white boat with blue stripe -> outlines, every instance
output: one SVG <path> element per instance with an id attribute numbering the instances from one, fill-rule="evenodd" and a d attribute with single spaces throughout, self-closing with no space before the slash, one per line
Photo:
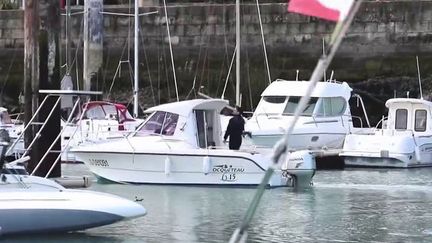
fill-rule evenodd
<path id="1" fill-rule="evenodd" d="M 11 164 L 3 166 L 4 158 L 1 158 L 0 163 L 0 184 L 0 236 L 45 233 L 53 233 L 77 231 L 110 224 L 117 222 L 142 216 L 146 214 L 146 210 L 142 205 L 120 197 L 104 193 L 87 190 L 83 190 L 67 189 L 53 181 L 45 178 L 27 175 L 25 172 L 21 173 L 21 166 L 17 166 L 17 160 Z M 0 148 L 2 157 L 4 157 L 5 150 L 8 146 L 1 142 Z M 18 171 L 14 170 L 18 167 Z"/>

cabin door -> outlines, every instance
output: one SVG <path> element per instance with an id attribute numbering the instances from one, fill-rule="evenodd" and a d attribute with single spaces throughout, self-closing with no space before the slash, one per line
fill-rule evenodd
<path id="1" fill-rule="evenodd" d="M 197 138 L 198 146 L 201 148 L 206 148 L 209 146 L 214 146 L 215 144 L 214 140 L 213 127 L 214 121 L 213 117 L 214 115 L 214 111 L 200 110 L 195 110 L 197 125 Z"/>

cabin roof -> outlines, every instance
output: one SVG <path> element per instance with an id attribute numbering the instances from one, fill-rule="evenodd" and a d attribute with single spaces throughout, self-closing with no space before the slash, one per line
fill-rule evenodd
<path id="1" fill-rule="evenodd" d="M 407 104 L 405 103 L 414 104 L 422 104 L 426 106 L 432 107 L 432 102 L 426 100 L 413 98 L 394 98 L 387 100 L 386 104 L 385 104 L 387 108 L 389 108 L 393 106 L 396 106 L 400 104 Z"/>
<path id="2" fill-rule="evenodd" d="M 215 110 L 219 111 L 228 105 L 228 101 L 220 99 L 192 99 L 194 100 L 189 100 L 170 103 L 160 105 L 147 109 L 144 113 L 151 113 L 157 111 L 161 111 L 173 113 L 182 116 L 187 117 L 194 110 L 200 109 L 205 110 Z"/>
<path id="3" fill-rule="evenodd" d="M 304 96 L 309 85 L 309 81 L 293 81 L 279 80 L 271 83 L 263 92 L 260 96 Z M 312 92 L 311 97 L 343 97 L 347 99 L 351 98 L 351 92 L 352 90 L 346 82 L 341 83 L 331 82 L 317 82 L 316 86 Z"/>
<path id="4" fill-rule="evenodd" d="M 110 105 L 114 106 L 118 109 L 126 109 L 126 106 L 122 104 L 118 103 L 114 103 L 105 101 L 90 101 L 88 102 L 82 106 L 85 107 L 87 103 L 88 108 L 94 107 L 95 106 Z"/>

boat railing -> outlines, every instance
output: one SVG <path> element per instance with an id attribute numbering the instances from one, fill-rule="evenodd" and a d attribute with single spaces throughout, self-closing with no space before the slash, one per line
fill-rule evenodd
<path id="1" fill-rule="evenodd" d="M 70 124 L 74 113 L 79 106 L 81 100 L 80 96 L 85 95 L 87 96 L 92 95 L 101 95 L 103 92 L 93 91 L 84 91 L 62 90 L 39 90 L 39 94 L 47 94 L 37 109 L 18 137 L 10 147 L 7 152 L 8 153 L 12 150 L 30 127 L 36 125 L 40 126 L 36 134 L 25 151 L 21 157 L 22 158 L 28 155 L 29 152 L 32 148 L 36 141 L 41 137 L 41 133 L 51 118 L 55 111 L 55 107 L 59 105 L 60 101 L 63 96 L 68 95 L 78 96 L 76 101 L 66 122 L 66 125 L 62 128 L 60 132 L 51 144 L 45 153 L 39 161 L 31 173 L 33 175 L 44 161 L 48 154 L 53 152 L 57 152 L 59 153 L 56 160 L 53 163 L 51 167 L 45 176 L 48 177 L 51 172 L 57 164 L 60 159 L 62 154 L 65 150 L 57 151 L 52 150 L 55 145 L 59 140 L 66 129 L 67 125 Z M 34 122 L 39 115 L 39 113 L 46 104 L 47 100 L 52 97 L 56 99 L 54 105 L 49 113 L 46 118 L 44 122 Z M 73 137 L 78 129 L 78 127 L 76 127 L 72 135 Z M 65 147 L 68 147 L 70 141 L 69 139 Z M 83 112 L 81 116 L 83 116 L 85 112 Z M 83 109 L 86 110 L 87 106 Z"/>
<path id="2" fill-rule="evenodd" d="M 364 102 L 361 96 L 357 94 L 354 93 L 352 96 L 352 97 L 357 98 L 357 106 L 359 106 L 360 105 L 362 109 L 363 113 L 364 116 L 367 123 L 368 127 L 371 127 L 368 116 L 364 103 Z"/>
<path id="3" fill-rule="evenodd" d="M 111 130 L 111 128 L 118 128 L 119 124 L 97 124 L 96 129 L 93 129 L 94 126 L 91 125 L 87 126 L 87 130 L 83 129 L 81 125 L 76 125 L 81 127 L 81 132 L 86 134 L 85 136 L 81 136 L 81 142 L 82 142 L 89 138 L 96 140 L 111 138 L 117 138 L 115 137 L 121 138 L 128 135 L 134 131 L 118 130 Z M 108 136 L 111 135 L 113 136 Z"/>
<path id="4" fill-rule="evenodd" d="M 336 119 L 340 118 L 341 120 L 342 126 L 345 126 L 344 120 L 343 118 L 345 117 L 357 119 L 360 121 L 360 127 L 363 128 L 363 122 L 361 117 L 359 116 L 355 116 L 344 114 L 336 116 L 331 116 L 325 117 L 321 116 L 319 117 L 326 118 L 332 118 L 336 120 L 331 120 L 331 122 L 340 122 Z M 316 118 L 318 116 L 313 116 L 315 115 L 311 116 L 311 117 L 313 121 L 309 121 L 302 123 L 305 124 L 318 124 L 324 122 L 330 122 L 329 120 L 321 121 L 317 121 Z"/>
<path id="5" fill-rule="evenodd" d="M 381 128 L 385 129 L 384 128 L 386 127 L 386 123 L 388 119 L 388 117 L 383 116 L 380 120 L 376 125 L 374 128 L 376 130 L 380 129 L 378 128 L 381 124 Z"/>
<path id="6" fill-rule="evenodd" d="M 350 116 L 354 119 L 355 119 L 359 120 L 360 124 L 360 127 L 363 128 L 363 121 L 361 117 L 359 116 Z"/>
<path id="7" fill-rule="evenodd" d="M 30 120 L 29 121 L 25 126 L 23 130 L 12 144 L 8 149 L 6 153 L 7 154 L 8 154 L 14 149 L 17 144 L 23 137 L 25 133 L 30 126 L 35 125 L 34 121 L 38 115 L 41 109 L 45 104 L 45 103 L 48 99 L 48 96 L 46 96 L 41 103 Z M 26 156 L 29 150 L 33 145 L 36 139 L 40 138 L 40 132 L 38 132 L 35 137 L 32 141 L 29 146 L 30 147 L 25 150 L 25 153 L 20 157 L 22 157 Z M 50 120 L 49 119 L 53 113 L 54 109 L 48 114 L 48 115 L 46 120 Z M 58 105 L 59 101 L 60 101 L 60 97 L 59 97 L 54 106 Z M 44 128 L 44 124 L 39 130 L 40 131 Z M 47 122 L 43 123 L 46 124 L 46 123 Z"/>
<path id="8" fill-rule="evenodd" d="M 132 144 L 129 139 L 129 136 L 124 136 L 124 137 L 128 144 L 131 148 L 133 152 L 134 154 L 135 152 L 135 148 Z"/>
<path id="9" fill-rule="evenodd" d="M 75 111 L 79 106 L 80 102 L 80 97 L 78 97 L 66 122 L 66 125 L 62 128 L 60 132 L 55 139 L 51 144 L 48 149 L 37 164 L 31 173 L 31 175 L 34 175 L 44 161 L 48 154 L 52 152 L 57 152 L 52 150 L 55 145 L 59 140 L 66 129 L 67 125 L 70 124 L 73 118 L 73 115 Z M 56 159 L 45 176 L 46 177 L 48 177 L 57 164 L 60 159 L 62 154 L 66 149 L 64 150 L 58 151 L 59 153 Z M 76 127 L 73 132 L 72 137 L 77 133 L 78 127 Z M 71 140 L 68 140 L 66 144 L 65 148 L 68 148 Z M 49 94 L 44 98 L 47 98 L 51 96 L 56 96 L 54 95 Z M 40 135 L 40 133 L 43 128 L 40 128 L 38 132 Z M 49 117 L 48 117 L 45 122 L 44 124 L 46 124 L 49 119 Z M 60 100 L 62 96 L 58 96 L 58 100 Z M 86 110 L 88 106 L 85 106 L 84 110 Z M 25 149 L 28 151 L 29 147 Z M 84 112 L 83 112 L 81 116 L 83 116 Z M 35 137 L 36 140 L 39 137 Z"/>
<path id="10" fill-rule="evenodd" d="M 18 113 L 9 114 L 12 120 L 14 125 L 19 125 L 23 123 L 24 122 L 20 119 L 21 117 L 24 113 L 22 112 Z"/>
<path id="11" fill-rule="evenodd" d="M 324 82 L 328 82 L 333 83 L 342 84 L 343 82 L 332 78 L 331 76 L 330 78 L 325 80 Z M 277 79 L 273 82 L 287 81 L 288 80 L 282 79 Z M 309 80 L 300 80 L 296 79 L 295 81 L 304 81 L 309 82 Z"/>

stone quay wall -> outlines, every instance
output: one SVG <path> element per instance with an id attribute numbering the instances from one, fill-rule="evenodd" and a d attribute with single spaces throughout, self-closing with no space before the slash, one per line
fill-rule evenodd
<path id="1" fill-rule="evenodd" d="M 341 46 L 331 66 L 337 80 L 363 81 L 374 77 L 405 76 L 416 76 L 415 56 L 419 55 L 423 76 L 428 76 L 432 66 L 432 1 L 426 0 L 397 1 L 373 0 L 364 2 Z M 221 92 L 220 80 L 225 80 L 234 50 L 235 42 L 235 4 L 170 3 L 167 10 L 177 74 L 179 82 L 190 82 L 186 85 L 180 85 L 180 92 L 187 93 L 194 79 L 211 92 Z M 287 2 L 281 3 L 264 3 L 260 4 L 263 31 L 268 55 L 271 76 L 273 80 L 277 78 L 293 79 L 298 69 L 302 79 L 308 79 L 317 59 L 322 53 L 323 40 L 328 41 L 335 25 L 331 22 L 287 12 Z M 153 76 L 153 85 L 155 78 L 172 80 L 164 11 L 161 6 L 146 6 L 139 9 L 141 13 L 155 11 L 159 13 L 140 17 L 140 61 L 141 65 L 140 76 L 144 83 Z M 241 27 L 242 75 L 252 83 L 254 97 L 258 96 L 267 83 L 264 60 L 261 30 L 256 5 L 251 3 L 246 3 L 241 5 Z M 0 72 L 5 73 L 13 59 L 17 63 L 9 73 L 9 77 L 22 81 L 23 32 L 23 10 L 0 11 Z M 105 15 L 104 20 L 104 70 L 101 79 L 110 81 L 120 59 L 125 57 L 128 42 L 133 49 L 133 20 L 127 17 Z M 74 53 L 78 53 L 79 64 L 82 48 L 82 15 L 74 15 L 72 19 L 72 32 Z M 129 13 L 134 11 L 126 7 L 118 7 L 107 6 L 105 11 Z M 157 86 L 170 89 L 172 94 L 173 83 Z M 228 86 L 227 94 L 232 96 L 232 85 Z M 72 11 L 81 11 L 80 7 L 75 7 Z M 110 87 L 108 82 L 102 88 Z"/>

